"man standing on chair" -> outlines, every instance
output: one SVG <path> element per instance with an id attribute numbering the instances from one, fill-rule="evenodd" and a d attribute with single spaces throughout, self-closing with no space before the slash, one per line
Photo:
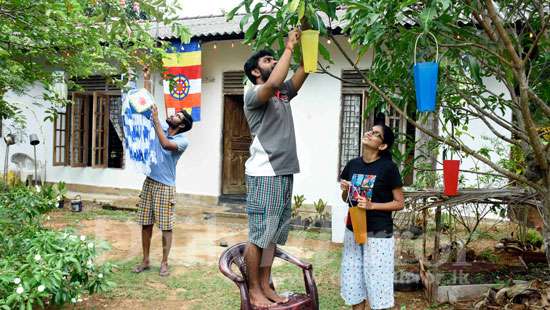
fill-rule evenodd
<path id="1" fill-rule="evenodd" d="M 152 119 L 157 139 L 152 142 L 158 144 L 150 147 L 156 152 L 156 163 L 151 164 L 150 172 L 144 182 L 138 207 L 138 224 L 142 225 L 142 238 L 143 260 L 133 271 L 137 273 L 150 269 L 149 253 L 154 223 L 162 232 L 162 238 L 163 254 L 160 269 L 160 276 L 169 276 L 168 257 L 171 248 L 172 238 L 172 231 L 174 224 L 175 188 L 176 166 L 179 159 L 188 146 L 188 139 L 183 133 L 188 131 L 192 128 L 193 120 L 190 114 L 183 109 L 174 115 L 167 118 L 165 122 L 160 123 L 158 115 L 158 107 L 152 106 Z"/>
<path id="2" fill-rule="evenodd" d="M 292 112 L 290 102 L 296 95 L 307 77 L 302 64 L 290 79 L 285 81 L 289 69 L 294 48 L 299 39 L 300 34 L 299 30 L 292 30 L 289 35 L 283 54 L 277 62 L 271 52 L 266 50 L 258 51 L 247 60 L 244 66 L 245 73 L 254 86 L 246 92 L 244 99 L 244 112 L 254 140 L 250 147 L 250 156 L 245 165 L 247 189 L 247 208 L 249 227 L 249 240 L 245 253 L 249 291 L 252 304 L 257 307 L 269 307 L 279 303 L 285 303 L 287 299 L 276 294 L 269 284 L 271 271 L 276 245 L 284 245 L 287 239 L 290 224 L 293 175 L 299 171 Z"/>

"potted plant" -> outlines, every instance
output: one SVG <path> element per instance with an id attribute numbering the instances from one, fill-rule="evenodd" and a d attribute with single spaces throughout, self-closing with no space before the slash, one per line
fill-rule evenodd
<path id="1" fill-rule="evenodd" d="M 327 206 L 327 202 L 326 202 L 321 199 L 317 200 L 319 201 L 314 202 L 314 207 L 316 211 L 314 226 L 319 228 L 322 227 L 322 226 L 328 215 L 329 214 L 325 210 Z"/>
<path id="2" fill-rule="evenodd" d="M 292 219 L 296 219 L 296 221 L 298 225 L 301 223 L 300 208 L 302 207 L 305 200 L 305 199 L 304 195 L 294 195 L 293 198 L 294 202 L 292 205 L 291 217 Z"/>
<path id="3" fill-rule="evenodd" d="M 57 196 L 58 208 L 60 209 L 64 208 L 65 199 L 68 191 L 66 187 L 66 186 L 65 182 L 62 181 L 54 185 L 57 192 Z"/>

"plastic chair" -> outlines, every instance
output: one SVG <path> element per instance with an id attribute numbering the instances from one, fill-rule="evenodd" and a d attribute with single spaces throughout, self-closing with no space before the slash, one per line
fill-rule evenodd
<path id="1" fill-rule="evenodd" d="M 222 254 L 219 261 L 219 268 L 222 273 L 236 284 L 240 291 L 241 301 L 241 310 L 249 310 L 264 309 L 253 307 L 250 302 L 249 293 L 246 278 L 246 267 L 244 259 L 244 251 L 246 246 L 245 242 L 234 245 L 225 250 Z M 287 303 L 268 308 L 271 310 L 308 310 L 313 309 L 318 310 L 319 306 L 317 288 L 313 276 L 311 264 L 304 262 L 283 251 L 277 247 L 275 253 L 275 257 L 284 260 L 297 266 L 302 268 L 306 294 L 291 294 Z M 237 266 L 240 274 L 235 273 L 230 267 L 234 264 Z"/>

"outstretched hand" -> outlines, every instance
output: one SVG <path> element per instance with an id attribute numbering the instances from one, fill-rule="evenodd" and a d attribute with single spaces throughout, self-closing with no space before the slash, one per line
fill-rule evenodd
<path id="1" fill-rule="evenodd" d="M 158 121 L 158 108 L 156 104 L 153 104 L 151 107 L 152 117 L 153 121 Z"/>
<path id="2" fill-rule="evenodd" d="M 298 41 L 300 38 L 301 32 L 299 29 L 295 28 L 289 32 L 288 39 L 286 44 L 286 48 L 293 50 L 295 45 Z"/>

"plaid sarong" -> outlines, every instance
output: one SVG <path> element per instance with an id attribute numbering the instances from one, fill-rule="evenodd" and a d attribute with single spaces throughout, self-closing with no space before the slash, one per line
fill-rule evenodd
<path id="1" fill-rule="evenodd" d="M 161 230 L 172 230 L 174 222 L 175 191 L 175 187 L 163 184 L 147 177 L 143 184 L 142 190 L 139 196 L 140 199 L 138 207 L 137 222 L 141 225 L 150 225 L 157 223 L 158 228 Z"/>
<path id="2" fill-rule="evenodd" d="M 289 233 L 291 214 L 291 202 L 293 182 L 293 175 L 273 176 L 250 176 L 246 175 L 247 187 L 247 205 L 246 210 L 248 214 L 249 232 L 249 242 L 253 243 L 261 248 L 267 248 L 272 242 L 281 245 L 285 244 Z"/>

